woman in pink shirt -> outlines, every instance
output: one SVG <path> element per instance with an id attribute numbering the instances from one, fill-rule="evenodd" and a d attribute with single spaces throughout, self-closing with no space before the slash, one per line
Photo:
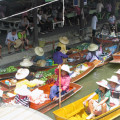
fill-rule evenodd
<path id="1" fill-rule="evenodd" d="M 51 88 L 50 92 L 50 96 L 49 96 L 51 100 L 56 100 L 57 97 L 59 97 L 59 92 L 61 92 L 61 96 L 62 95 L 69 91 L 70 78 L 69 73 L 71 73 L 70 69 L 68 65 L 63 64 L 61 68 L 61 88 L 59 91 L 59 70 L 57 67 L 55 70 L 55 74 L 58 75 L 57 81 L 55 83 Z"/>

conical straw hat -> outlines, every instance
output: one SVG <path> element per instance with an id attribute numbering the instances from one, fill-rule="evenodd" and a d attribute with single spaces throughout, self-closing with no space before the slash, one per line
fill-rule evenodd
<path id="1" fill-rule="evenodd" d="M 36 47 L 34 50 L 36 54 L 36 55 L 41 56 L 45 55 L 44 54 L 44 52 L 43 48 L 39 47 Z"/>

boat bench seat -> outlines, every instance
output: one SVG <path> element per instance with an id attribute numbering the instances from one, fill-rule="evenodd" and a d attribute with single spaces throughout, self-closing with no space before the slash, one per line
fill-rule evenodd
<path id="1" fill-rule="evenodd" d="M 62 110 L 64 114 L 64 117 L 68 119 L 69 118 L 77 114 L 78 113 L 85 111 L 84 110 L 84 106 L 80 106 L 79 102 L 76 101 L 76 104 L 72 103 L 73 104 L 67 105 L 68 106 L 61 108 L 64 110 Z"/>

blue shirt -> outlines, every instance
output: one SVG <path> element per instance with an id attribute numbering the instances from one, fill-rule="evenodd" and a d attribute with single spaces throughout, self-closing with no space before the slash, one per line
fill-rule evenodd
<path id="1" fill-rule="evenodd" d="M 68 56 L 68 55 L 61 53 L 63 52 L 58 51 L 54 53 L 53 56 L 54 64 L 62 64 L 63 63 L 63 59 L 61 58 L 67 58 Z"/>
<path id="2" fill-rule="evenodd" d="M 37 54 L 33 60 L 33 62 L 37 62 L 39 60 L 45 60 L 45 56 L 44 55 L 42 56 L 37 56 Z"/>

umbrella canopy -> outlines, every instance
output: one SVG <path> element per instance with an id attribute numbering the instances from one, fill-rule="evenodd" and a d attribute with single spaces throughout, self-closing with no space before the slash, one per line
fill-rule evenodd
<path id="1" fill-rule="evenodd" d="M 11 105 L 7 106 L 0 107 L 0 114 L 1 112 L 0 116 L 0 120 L 54 120 L 52 119 L 46 115 L 42 113 L 37 111 L 30 108 L 24 107 L 25 106 L 16 105 L 12 105 L 10 106 Z"/>

